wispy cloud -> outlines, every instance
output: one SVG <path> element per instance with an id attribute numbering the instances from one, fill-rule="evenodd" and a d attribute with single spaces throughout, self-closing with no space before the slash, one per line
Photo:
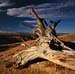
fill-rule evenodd
<path id="1" fill-rule="evenodd" d="M 71 1 L 69 1 L 64 3 L 45 3 L 45 4 L 40 4 L 40 5 L 37 5 L 35 6 L 35 5 L 29 5 L 30 6 L 20 7 L 20 8 L 12 8 L 12 9 L 9 9 L 7 10 L 7 14 L 11 16 L 24 17 L 26 16 L 27 17 L 28 16 L 28 17 L 31 17 L 31 15 L 28 14 L 27 10 L 28 10 L 28 8 L 32 7 L 35 8 L 36 10 L 38 12 L 41 17 L 43 15 L 43 18 L 45 14 L 46 16 L 49 15 L 48 18 L 49 16 L 53 16 L 54 17 L 55 15 L 60 15 L 62 12 L 65 15 L 66 13 L 64 11 L 66 11 L 68 13 L 64 8 L 69 8 L 69 7 L 72 7 L 75 6 L 75 2 L 71 2 Z M 63 11 L 60 10 L 63 9 Z M 71 10 L 70 8 L 69 10 Z M 53 16 L 54 15 L 54 16 Z"/>
<path id="2" fill-rule="evenodd" d="M 11 6 L 14 4 L 7 1 L 4 2 L 1 2 L 0 5 L 0 9 L 2 7 L 6 7 Z"/>
<path id="3" fill-rule="evenodd" d="M 30 23 L 36 23 L 36 21 L 35 20 L 29 21 L 31 20 L 27 20 L 23 22 Z"/>
<path id="4" fill-rule="evenodd" d="M 28 13 L 28 9 L 32 7 L 35 9 L 40 16 L 41 17 L 47 19 L 60 19 L 64 18 L 62 19 L 67 18 L 75 18 L 75 0 L 41 0 L 40 1 L 38 0 L 38 1 L 35 0 L 35 2 L 31 2 L 31 4 L 30 4 L 27 2 L 28 0 L 0 0 L 0 13 L 2 13 L 2 16 L 0 17 L 4 16 L 2 17 L 6 17 L 5 22 L 6 20 L 6 19 L 9 21 L 7 21 L 8 24 L 13 28 L 13 29 L 19 27 L 18 31 L 19 30 L 25 30 L 24 24 L 25 25 L 29 25 L 29 26 L 33 25 L 33 27 L 36 23 L 36 21 L 34 20 L 36 20 L 33 16 Z M 15 22 L 10 21 L 9 20 L 11 18 L 12 18 L 13 15 L 16 19 L 15 20 L 14 18 Z M 18 26 L 17 27 L 13 27 L 11 26 L 13 25 L 14 23 L 14 25 L 18 24 Z M 44 3 L 38 4 L 36 3 L 39 1 L 39 2 L 42 1 Z M 10 18 L 8 19 L 6 18 L 8 17 L 6 16 L 8 15 Z M 25 2 L 26 1 L 25 6 L 23 2 Z M 46 1 L 48 2 L 46 3 L 45 1 Z M 3 24 L 6 25 L 6 23 Z M 12 24 L 12 25 L 11 25 L 9 24 Z M 3 21 L 4 23 L 4 20 Z M 9 22 L 11 22 L 9 23 L 8 22 Z M 4 26 L 3 27 L 4 29 Z"/>
<path id="5" fill-rule="evenodd" d="M 11 8 L 13 9 L 8 9 L 7 12 L 8 15 L 12 16 L 16 16 L 22 13 L 21 12 L 18 8 Z"/>

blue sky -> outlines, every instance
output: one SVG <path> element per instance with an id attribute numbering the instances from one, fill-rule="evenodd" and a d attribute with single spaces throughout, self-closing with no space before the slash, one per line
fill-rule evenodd
<path id="1" fill-rule="evenodd" d="M 60 19 L 62 20 L 58 25 L 56 28 L 56 31 L 60 33 L 60 32 L 64 33 L 62 32 L 75 32 L 75 0 L 61 0 L 63 1 L 59 0 L 36 0 L 38 1 L 34 0 L 0 0 L 0 32 L 6 32 L 4 31 L 13 32 L 31 32 L 32 27 L 35 27 L 36 25 L 36 19 L 28 13 L 28 9 L 31 7 L 33 7 L 37 12 L 40 16 L 41 17 L 45 19 L 51 20 L 55 20 L 56 21 Z"/>

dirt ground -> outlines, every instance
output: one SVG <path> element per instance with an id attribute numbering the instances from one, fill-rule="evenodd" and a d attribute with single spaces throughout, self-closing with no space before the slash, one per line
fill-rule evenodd
<path id="1" fill-rule="evenodd" d="M 22 50 L 24 50 L 32 46 L 37 45 L 37 41 L 36 43 L 33 39 L 33 41 L 27 41 L 22 44 L 16 46 L 11 48 L 7 48 L 6 50 L 2 51 L 0 51 L 0 74 L 75 74 L 75 71 L 68 69 L 64 67 L 60 66 L 48 61 L 43 59 L 39 59 L 39 58 L 34 60 L 27 63 L 27 66 L 23 67 L 25 68 L 20 69 L 16 69 L 14 64 L 13 66 L 9 65 L 8 67 L 7 63 L 8 65 L 8 60 L 10 60 L 10 58 L 12 62 L 12 57 L 12 56 L 18 52 Z M 74 49 L 75 49 L 75 34 L 66 34 L 68 35 L 63 35 L 59 37 L 59 38 L 65 42 L 65 44 L 66 44 Z M 23 45 L 24 43 L 25 45 L 26 46 Z"/>

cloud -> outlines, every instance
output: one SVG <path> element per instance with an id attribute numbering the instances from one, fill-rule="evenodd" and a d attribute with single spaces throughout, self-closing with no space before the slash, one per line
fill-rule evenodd
<path id="1" fill-rule="evenodd" d="M 27 8 L 30 8 L 30 6 L 25 7 L 15 8 L 7 9 L 7 14 L 11 16 L 18 16 L 16 17 L 20 16 L 18 17 L 23 17 L 27 15 L 27 16 L 31 16 L 29 15 L 28 14 Z"/>
<path id="2" fill-rule="evenodd" d="M 31 20 L 30 22 L 30 20 L 27 20 L 23 22 L 30 23 L 36 23 L 36 21 L 35 20 Z"/>
<path id="3" fill-rule="evenodd" d="M 63 2 L 63 3 L 44 3 L 44 4 L 39 4 L 39 5 L 27 5 L 27 6 L 19 7 L 19 8 L 10 8 L 10 9 L 7 9 L 7 15 L 9 15 L 9 16 L 15 16 L 15 17 L 22 18 L 23 17 L 25 18 L 25 17 L 28 17 L 28 18 L 35 18 L 28 13 L 28 10 L 30 7 L 33 7 L 37 12 L 40 15 L 40 17 L 45 18 L 45 19 L 64 19 L 64 18 L 75 18 L 75 8 L 74 7 L 75 7 L 75 2 L 73 2 L 73 1 L 71 2 L 71 1 L 68 1 L 68 2 Z M 31 22 L 33 25 L 34 23 L 32 23 L 32 21 L 29 20 L 29 21 L 27 22 L 26 20 L 25 21 L 23 20 L 24 23 L 30 24 Z M 28 22 L 30 22 L 28 23 Z M 71 15 L 70 14 L 71 14 Z"/>
<path id="4" fill-rule="evenodd" d="M 68 18 L 75 18 L 75 7 L 74 9 L 75 5 L 75 1 L 73 0 L 64 0 L 62 3 L 62 0 L 54 0 L 56 1 L 52 0 L 48 0 L 51 1 L 55 1 L 51 3 L 52 2 L 47 3 L 49 2 L 45 3 L 45 2 L 41 4 L 36 4 L 36 6 L 34 1 L 32 4 L 28 4 L 30 3 L 27 4 L 26 3 L 28 2 L 25 3 L 26 5 L 21 5 L 23 4 L 22 3 L 24 4 L 23 1 L 24 1 L 26 0 L 1 0 L 0 1 L 0 8 L 4 8 L 2 9 L 0 9 L 0 11 L 2 14 L 4 13 L 2 12 L 6 12 L 6 14 L 5 13 L 4 14 L 6 15 L 7 14 L 8 16 L 13 16 L 17 19 L 18 17 L 18 20 L 14 20 L 17 22 L 19 22 L 17 23 L 21 25 L 20 26 L 22 29 L 19 30 L 23 30 L 24 27 L 25 30 L 25 28 L 22 24 L 29 26 L 28 25 L 31 27 L 32 24 L 34 26 L 36 23 L 35 18 L 28 13 L 28 9 L 31 7 L 33 7 L 37 12 L 40 16 L 41 17 L 47 19 L 59 19 L 63 18 L 61 19 Z M 9 21 L 13 23 L 15 22 Z M 40 3 L 41 0 L 39 1 Z M 23 2 L 19 2 L 21 1 L 22 1 Z M 59 2 L 54 2 L 57 1 Z M 13 28 L 12 25 L 11 27 Z M 15 23 L 14 25 L 16 25 Z M 43 1 L 45 0 L 42 0 Z"/>
<path id="5" fill-rule="evenodd" d="M 8 15 L 12 16 L 16 16 L 20 14 L 22 12 L 17 8 L 11 8 L 13 9 L 8 9 L 7 12 Z"/>
<path id="6" fill-rule="evenodd" d="M 8 7 L 13 5 L 14 4 L 7 1 L 3 2 L 0 3 L 0 8 L 3 7 Z"/>
<path id="7" fill-rule="evenodd" d="M 75 2 L 67 2 L 65 3 L 47 3 L 38 5 L 34 6 L 36 5 L 31 5 L 23 7 L 17 8 L 8 9 L 7 12 L 7 14 L 11 16 L 16 15 L 21 16 L 25 15 L 24 16 L 28 15 L 27 10 L 27 9 L 31 7 L 35 8 L 38 12 L 40 14 L 44 14 L 46 11 L 46 14 L 48 10 L 48 14 L 49 13 L 54 10 L 58 9 L 58 10 L 62 8 L 70 7 L 75 5 Z"/>

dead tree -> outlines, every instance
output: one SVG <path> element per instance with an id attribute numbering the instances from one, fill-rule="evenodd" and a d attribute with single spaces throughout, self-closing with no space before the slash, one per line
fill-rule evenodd
<path id="1" fill-rule="evenodd" d="M 42 58 L 57 64 L 71 69 L 75 70 L 75 51 L 74 51 L 70 48 L 65 45 L 64 44 L 64 43 L 57 38 L 57 35 L 56 37 L 54 33 L 51 33 L 55 31 L 54 27 L 55 29 L 56 25 L 56 23 L 53 27 L 49 26 L 49 27 L 45 29 L 43 26 L 42 20 L 40 18 L 37 14 L 34 9 L 30 9 L 30 13 L 31 12 L 33 16 L 35 16 L 38 22 L 37 21 L 38 27 L 38 32 L 37 32 L 39 35 L 39 41 L 38 39 L 39 43 L 38 46 L 34 46 L 30 48 L 26 49 L 28 50 L 23 50 L 13 56 L 15 59 L 16 57 L 16 64 L 19 66 L 25 65 L 27 62 L 37 58 Z M 57 46 L 57 49 L 60 49 L 58 48 L 59 44 L 57 43 L 60 43 L 60 45 L 64 50 L 64 48 L 68 49 L 67 52 L 65 52 L 62 50 L 63 51 L 57 50 L 53 50 L 50 45 L 52 44 L 52 42 L 54 43 L 53 44 Z M 52 41 L 53 40 L 54 40 L 54 42 Z"/>
<path id="2" fill-rule="evenodd" d="M 55 23 L 48 27 L 45 31 L 45 35 L 49 37 L 47 38 L 51 38 L 50 39 L 55 41 L 55 43 L 60 43 L 60 47 L 61 45 L 64 49 L 71 50 L 69 51 L 74 50 L 64 44 L 60 39 L 58 39 L 57 35 L 56 37 L 56 33 L 55 29 L 60 20 L 58 21 L 56 22 L 58 23 Z"/>
<path id="3" fill-rule="evenodd" d="M 33 28 L 33 32 L 39 31 L 37 33 L 39 32 L 40 34 L 40 36 L 44 36 L 45 32 L 45 28 L 46 29 L 44 25 L 43 26 L 43 22 L 46 23 L 47 26 L 47 24 L 45 20 L 41 18 L 33 8 L 31 8 L 30 10 L 29 8 L 29 13 L 36 18 L 37 22 L 37 26 L 34 30 Z"/>
<path id="4" fill-rule="evenodd" d="M 56 33 L 55 29 L 57 25 L 62 21 L 60 20 L 59 20 L 55 22 L 53 21 L 49 21 L 53 24 L 49 27 L 53 30 L 52 31 L 53 35 L 57 36 Z"/>

